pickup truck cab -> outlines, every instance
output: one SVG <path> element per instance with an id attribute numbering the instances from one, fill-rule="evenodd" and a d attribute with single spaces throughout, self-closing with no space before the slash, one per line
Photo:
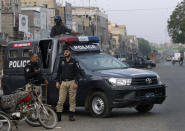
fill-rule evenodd
<path id="1" fill-rule="evenodd" d="M 4 74 L 2 80 L 2 87 L 5 94 L 9 94 L 13 92 L 16 88 L 24 87 L 25 83 L 24 77 L 24 73 L 23 69 L 28 62 L 29 64 L 29 57 L 28 53 L 30 49 L 31 50 L 37 53 L 40 59 L 41 71 L 48 80 L 49 84 L 45 91 L 46 95 L 46 102 L 51 105 L 56 106 L 58 99 L 58 90 L 56 87 L 56 79 L 58 67 L 60 59 L 64 57 L 62 50 L 63 44 L 69 44 L 72 51 L 72 57 L 79 62 L 79 87 L 77 93 L 77 106 L 82 106 L 94 116 L 97 117 L 105 117 L 110 115 L 113 108 L 118 108 L 131 107 L 135 108 L 138 112 L 147 112 L 151 110 L 155 104 L 162 104 L 166 97 L 165 90 L 166 90 L 165 85 L 161 82 L 158 74 L 154 72 L 145 70 L 141 70 L 127 67 L 127 65 L 121 62 L 115 58 L 105 53 L 102 53 L 99 44 L 99 38 L 92 36 L 83 36 L 79 37 L 73 36 L 64 36 L 60 38 L 52 38 L 40 40 L 22 41 L 18 41 L 10 42 L 7 47 L 5 52 L 6 56 L 4 63 Z"/>
<path id="2" fill-rule="evenodd" d="M 145 68 L 150 69 L 156 67 L 156 64 L 151 60 L 147 60 L 140 56 L 135 56 L 133 55 L 130 59 L 126 59 L 125 61 L 122 61 L 126 63 L 131 67 L 136 68 Z"/>

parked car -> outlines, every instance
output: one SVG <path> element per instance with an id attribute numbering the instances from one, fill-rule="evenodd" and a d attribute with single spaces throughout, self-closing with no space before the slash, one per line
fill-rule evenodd
<path id="1" fill-rule="evenodd" d="M 168 55 L 166 58 L 166 61 L 171 61 L 172 60 L 172 56 Z"/>
<path id="2" fill-rule="evenodd" d="M 128 59 L 125 61 L 123 62 L 126 62 L 130 67 L 137 68 L 146 68 L 150 69 L 154 67 L 156 67 L 156 66 L 155 62 L 151 60 L 147 60 L 142 57 L 138 56 L 134 56 L 136 57 L 133 57 L 129 59 Z"/>

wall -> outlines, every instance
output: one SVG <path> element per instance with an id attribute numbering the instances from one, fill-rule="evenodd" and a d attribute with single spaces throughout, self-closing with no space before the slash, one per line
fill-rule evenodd
<path id="1" fill-rule="evenodd" d="M 43 7 L 46 5 L 47 5 L 47 8 L 54 8 L 52 9 L 56 8 L 56 0 L 21 0 L 21 3 L 22 7 L 34 6 L 38 6 Z"/>
<path id="2" fill-rule="evenodd" d="M 78 24 L 83 26 L 83 34 L 86 35 L 94 35 L 99 37 L 101 42 L 102 49 L 107 50 L 108 46 L 109 48 L 108 35 L 108 17 L 105 13 L 100 11 L 99 8 L 93 7 L 73 7 L 72 13 L 73 17 L 73 19 L 72 17 L 73 22 L 79 23 Z"/>
<path id="3" fill-rule="evenodd" d="M 1 16 L 2 10 L 2 0 L 0 0 L 0 32 L 2 32 L 1 26 L 2 24 L 2 20 Z"/>
<path id="4" fill-rule="evenodd" d="M 36 26 L 34 24 L 34 27 L 35 29 L 30 30 L 33 32 L 34 38 L 38 39 L 39 38 L 48 38 L 50 33 L 51 27 L 52 27 L 50 13 L 51 10 L 47 8 L 37 7 L 26 7 L 21 9 L 23 10 L 21 11 L 25 11 L 36 12 L 34 13 L 38 12 L 37 15 L 35 14 L 34 18 L 38 20 L 36 20 L 37 22 L 40 21 L 40 25 L 38 22 Z M 38 30 L 37 28 L 36 30 L 36 27 L 40 29 Z M 31 14 L 29 15 L 33 17 Z M 40 36 L 38 36 L 39 34 L 40 32 Z M 31 20 L 33 20 L 32 18 Z M 34 35 L 35 34 L 37 35 Z"/>
<path id="5" fill-rule="evenodd" d="M 28 32 L 32 33 L 31 34 L 30 40 L 31 39 L 40 39 L 41 37 L 41 30 L 40 26 L 41 28 L 40 24 L 41 26 L 40 17 L 40 12 L 33 10 L 23 10 L 22 13 L 23 14 L 28 16 L 28 21 L 29 21 L 28 25 L 29 29 L 28 27 Z"/>

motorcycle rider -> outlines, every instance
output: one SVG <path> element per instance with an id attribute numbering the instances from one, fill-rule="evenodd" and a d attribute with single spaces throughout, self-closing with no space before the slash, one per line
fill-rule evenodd
<path id="1" fill-rule="evenodd" d="M 58 15 L 54 17 L 54 22 L 55 20 L 56 25 L 52 27 L 50 35 L 52 37 L 58 37 L 62 34 L 68 33 L 67 32 L 75 35 L 79 33 L 77 32 L 76 32 L 68 28 L 63 24 L 61 16 L 58 16 Z"/>
<path id="2" fill-rule="evenodd" d="M 42 102 L 42 89 L 40 85 L 40 84 L 44 82 L 47 86 L 48 85 L 48 81 L 45 79 L 44 78 L 41 73 L 40 69 L 40 65 L 38 63 L 38 55 L 35 53 L 30 53 L 30 63 L 27 64 L 24 69 L 24 73 L 26 84 L 26 89 L 24 90 L 29 91 L 31 87 L 31 84 L 35 84 L 36 85 L 36 89 L 39 93 L 40 92 L 39 100 Z"/>
<path id="3" fill-rule="evenodd" d="M 182 65 L 183 63 L 183 59 L 184 59 L 182 55 L 180 57 L 179 64 Z"/>

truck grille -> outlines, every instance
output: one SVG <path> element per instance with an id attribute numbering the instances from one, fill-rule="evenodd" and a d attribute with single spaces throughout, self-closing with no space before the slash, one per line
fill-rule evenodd
<path id="1" fill-rule="evenodd" d="M 150 85 L 157 84 L 158 83 L 157 78 L 156 76 L 152 77 L 147 77 L 137 78 L 133 78 L 132 81 L 131 85 Z"/>
<path id="2" fill-rule="evenodd" d="M 140 97 L 144 96 L 148 93 L 154 93 L 156 97 L 157 96 L 164 96 L 165 94 L 165 89 L 163 88 L 154 88 L 150 89 L 145 89 L 136 91 L 136 96 Z"/>

